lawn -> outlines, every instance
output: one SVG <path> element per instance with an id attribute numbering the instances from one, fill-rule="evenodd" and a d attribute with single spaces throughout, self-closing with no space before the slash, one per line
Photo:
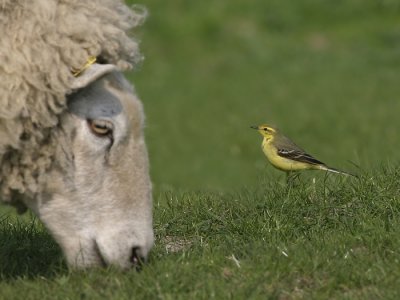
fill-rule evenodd
<path id="1" fill-rule="evenodd" d="M 312 0 L 223 0 L 217 1 L 150 0 L 141 2 L 149 9 L 149 19 L 137 33 L 146 59 L 137 71 L 128 74 L 144 104 L 147 117 L 146 135 L 150 154 L 151 174 L 154 186 L 154 223 L 156 242 L 148 263 L 141 272 L 121 272 L 112 269 L 81 272 L 68 270 L 58 247 L 37 219 L 29 214 L 17 218 L 12 208 L 0 207 L 0 299 L 206 299 L 210 298 L 261 299 L 398 299 L 400 295 L 400 140 L 398 136 L 400 105 L 400 4 L 393 0 L 316 1 Z M 262 123 L 274 124 L 314 156 L 332 166 L 359 174 L 357 179 L 314 172 L 304 173 L 293 187 L 286 187 L 283 174 L 269 166 L 260 149 L 261 137 L 249 126 Z"/>

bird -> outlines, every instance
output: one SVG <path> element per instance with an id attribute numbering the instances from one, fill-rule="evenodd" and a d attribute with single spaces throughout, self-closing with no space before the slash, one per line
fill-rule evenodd
<path id="1" fill-rule="evenodd" d="M 263 137 L 262 146 L 262 150 L 269 161 L 274 167 L 287 173 L 288 183 L 290 175 L 294 172 L 304 170 L 320 170 L 350 176 L 355 176 L 353 174 L 330 167 L 313 157 L 298 146 L 290 139 L 281 133 L 277 128 L 264 124 L 257 126 L 251 126 L 252 129 L 256 129 Z"/>

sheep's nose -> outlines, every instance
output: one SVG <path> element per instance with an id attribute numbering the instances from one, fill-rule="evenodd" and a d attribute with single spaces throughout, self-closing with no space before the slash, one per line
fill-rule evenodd
<path id="1" fill-rule="evenodd" d="M 130 260 L 130 262 L 134 268 L 140 270 L 142 266 L 146 259 L 144 255 L 142 255 L 143 251 L 140 246 L 136 246 L 132 248 L 132 250 Z"/>

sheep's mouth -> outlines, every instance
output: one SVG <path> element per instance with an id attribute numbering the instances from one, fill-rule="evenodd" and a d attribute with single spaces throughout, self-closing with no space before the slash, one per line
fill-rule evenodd
<path id="1" fill-rule="evenodd" d="M 140 247 L 133 247 L 132 250 L 129 260 L 130 267 L 131 267 L 138 271 L 141 271 L 144 263 L 145 263 L 146 259 L 146 258 L 140 255 Z M 94 251 L 98 259 L 100 266 L 104 267 L 104 268 L 108 266 L 109 265 L 106 261 L 101 252 L 98 244 L 96 240 L 94 240 Z"/>

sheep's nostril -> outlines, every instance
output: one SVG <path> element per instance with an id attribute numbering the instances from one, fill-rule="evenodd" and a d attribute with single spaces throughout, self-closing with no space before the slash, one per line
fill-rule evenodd
<path id="1" fill-rule="evenodd" d="M 144 264 L 145 259 L 142 255 L 141 257 L 141 251 L 140 247 L 133 247 L 132 249 L 131 258 L 130 256 L 130 261 L 134 267 L 138 270 L 140 270 L 142 266 L 143 262 Z"/>

